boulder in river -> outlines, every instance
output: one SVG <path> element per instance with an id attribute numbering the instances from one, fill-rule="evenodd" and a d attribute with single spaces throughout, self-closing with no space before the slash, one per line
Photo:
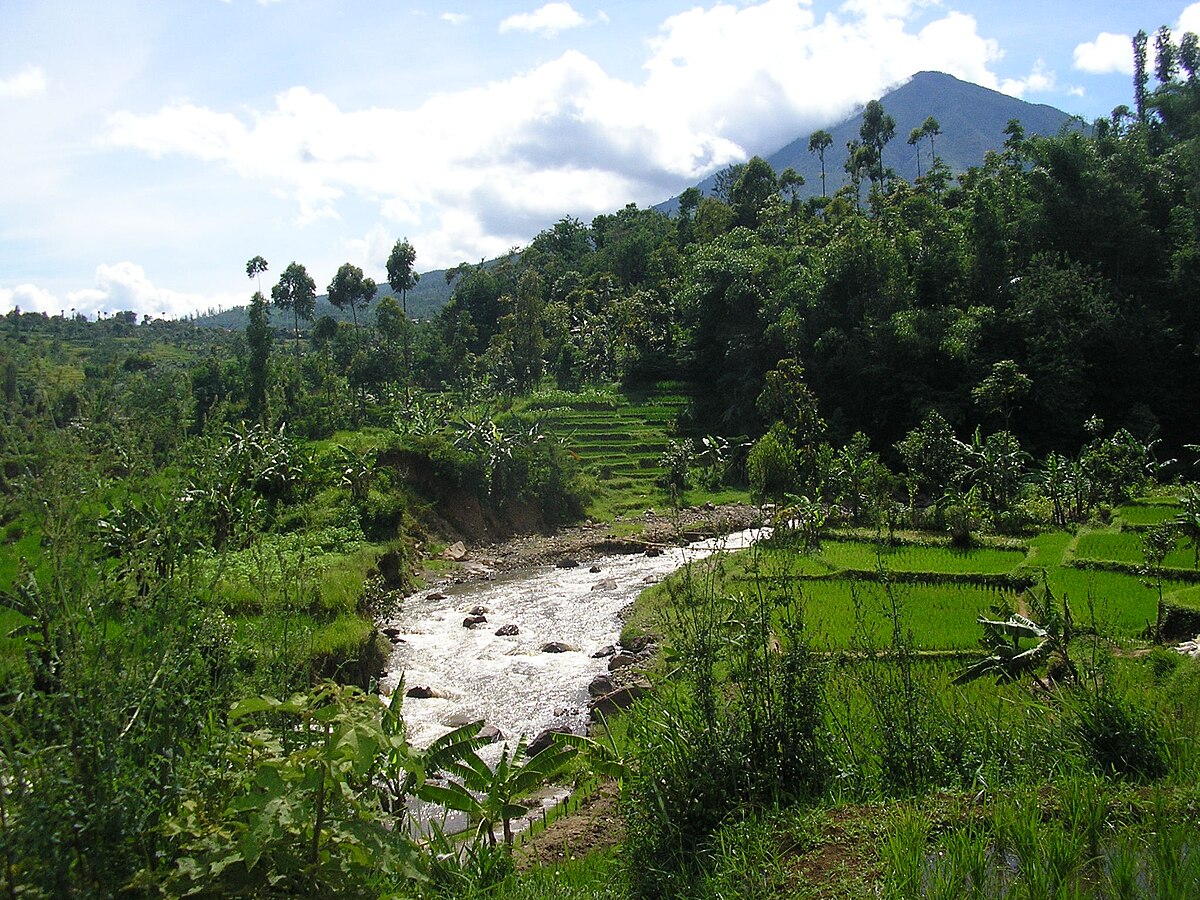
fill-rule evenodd
<path id="1" fill-rule="evenodd" d="M 652 546 L 649 546 L 645 551 L 644 555 L 651 558 L 661 556 L 662 552 L 660 548 Z"/>
<path id="2" fill-rule="evenodd" d="M 555 734 L 572 734 L 572 728 L 565 726 L 552 726 L 539 733 L 527 746 L 525 752 L 527 756 L 533 756 L 547 748 L 553 743 Z"/>
<path id="3" fill-rule="evenodd" d="M 519 627 L 515 624 L 505 624 L 495 631 L 495 636 L 517 636 L 520 632 Z"/>
<path id="4" fill-rule="evenodd" d="M 416 699 L 425 699 L 434 698 L 438 696 L 432 688 L 422 685 L 416 685 L 406 690 L 405 697 Z"/>
<path id="5" fill-rule="evenodd" d="M 469 610 L 469 615 L 476 616 L 484 616 L 490 611 L 486 606 L 478 605 Z"/>
<path id="6" fill-rule="evenodd" d="M 593 585 L 591 589 L 593 591 L 608 591 L 615 590 L 617 587 L 616 579 L 611 577 L 602 580 Z"/>
<path id="7" fill-rule="evenodd" d="M 599 697 L 612 692 L 616 688 L 611 676 L 604 674 L 598 674 L 591 682 L 588 687 L 588 692 L 591 697 Z"/>
<path id="8" fill-rule="evenodd" d="M 478 733 L 478 737 L 485 740 L 490 743 L 493 743 L 504 739 L 504 735 L 496 726 L 489 724 L 485 724 Z"/>
<path id="9" fill-rule="evenodd" d="M 579 566 L 578 561 L 572 558 L 565 557 L 558 560 L 555 564 L 557 568 L 566 569 L 575 568 Z"/>
<path id="10" fill-rule="evenodd" d="M 578 648 L 563 642 L 555 641 L 551 641 L 541 646 L 541 651 L 545 653 L 560 653 L 576 651 Z"/>
<path id="11" fill-rule="evenodd" d="M 610 644 L 602 647 L 595 652 L 591 654 L 591 658 L 598 659 L 610 657 L 615 654 L 616 648 Z"/>
<path id="12" fill-rule="evenodd" d="M 601 571 L 601 567 L 598 565 L 593 565 L 589 568 L 589 572 L 593 574 L 597 574 Z"/>
<path id="13" fill-rule="evenodd" d="M 430 601 L 438 601 L 446 599 L 446 594 L 436 591 L 429 593 L 425 598 Z"/>
<path id="14" fill-rule="evenodd" d="M 481 624 L 485 624 L 488 621 L 484 615 L 468 615 L 463 621 L 463 627 L 468 628 L 474 628 Z"/>

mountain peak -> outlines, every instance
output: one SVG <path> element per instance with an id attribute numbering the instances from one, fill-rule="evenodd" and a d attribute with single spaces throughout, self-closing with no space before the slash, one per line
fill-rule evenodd
<path id="1" fill-rule="evenodd" d="M 1030 103 L 939 71 L 919 71 L 879 98 L 886 112 L 896 120 L 895 137 L 884 150 L 884 163 L 900 177 L 912 182 L 917 176 L 918 152 L 922 172 L 928 171 L 931 159 L 928 139 L 915 146 L 906 143 L 912 129 L 920 127 L 930 115 L 938 121 L 941 133 L 933 139 L 937 155 L 955 175 L 981 164 L 987 151 L 1001 148 L 1006 138 L 1004 130 L 1010 119 L 1020 120 L 1027 135 L 1056 133 L 1073 119 L 1069 114 L 1050 106 Z M 860 139 L 861 108 L 834 126 L 824 126 L 834 140 L 825 153 L 826 192 L 831 196 L 849 181 L 843 167 L 848 156 L 847 142 Z M 790 166 L 806 179 L 801 196 L 815 196 L 821 193 L 821 166 L 817 155 L 808 151 L 808 132 L 765 158 L 778 173 Z M 715 173 L 697 185 L 704 193 L 712 193 L 716 178 Z M 675 197 L 656 208 L 673 213 L 678 206 Z"/>

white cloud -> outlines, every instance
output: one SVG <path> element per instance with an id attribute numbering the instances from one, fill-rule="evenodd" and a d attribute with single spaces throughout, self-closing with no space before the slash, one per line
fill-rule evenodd
<path id="1" fill-rule="evenodd" d="M 1176 28 L 1180 32 L 1187 32 L 1200 33 L 1200 3 L 1192 3 L 1181 12 Z"/>
<path id="2" fill-rule="evenodd" d="M 45 73 L 41 68 L 30 66 L 18 73 L 7 78 L 0 79 L 0 98 L 25 98 L 35 96 L 45 92 L 47 85 Z"/>
<path id="3" fill-rule="evenodd" d="M 1132 39 L 1129 35 L 1101 32 L 1094 41 L 1081 43 L 1074 48 L 1074 69 L 1094 74 L 1118 73 L 1128 75 L 1133 75 L 1133 62 Z"/>
<path id="4" fill-rule="evenodd" d="M 467 14 L 452 12 L 443 12 L 440 17 L 442 20 L 448 22 L 449 24 L 457 26 L 465 23 L 469 18 Z"/>
<path id="5" fill-rule="evenodd" d="M 18 285 L 14 288 L 0 288 L 0 311 L 6 312 L 11 310 L 15 307 L 20 308 L 22 312 L 43 312 L 57 314 L 63 309 L 58 300 L 52 293 L 29 283 Z"/>
<path id="6" fill-rule="evenodd" d="M 1020 98 L 1030 92 L 1044 92 L 1054 89 L 1056 80 L 1055 73 L 1046 69 L 1044 61 L 1039 58 L 1035 63 L 1029 75 L 1019 79 L 1006 79 L 998 86 L 1001 92 Z"/>
<path id="7" fill-rule="evenodd" d="M 552 37 L 562 31 L 586 25 L 588 21 L 568 3 L 562 2 L 551 2 L 532 12 L 515 14 L 504 19 L 499 26 L 499 32 L 504 33 L 510 31 L 522 31 L 540 34 L 545 37 Z"/>
<path id="8" fill-rule="evenodd" d="M 986 86 L 998 86 L 989 65 L 1001 56 L 995 42 L 980 37 L 974 18 L 952 11 L 913 32 L 902 15 L 914 6 L 904 0 L 881 7 L 857 0 L 851 9 L 816 18 L 805 0 L 767 0 L 749 5 L 695 8 L 666 20 L 650 44 L 641 83 L 616 78 L 584 54 L 572 50 L 516 76 L 467 90 L 437 94 L 415 108 L 342 109 L 328 97 L 301 86 L 277 94 L 272 107 L 234 113 L 181 102 L 146 115 L 122 111 L 108 117 L 105 147 L 209 162 L 294 203 L 300 225 L 349 216 L 365 204 L 376 224 L 346 248 L 364 261 L 380 267 L 397 234 L 409 234 L 424 266 L 433 268 L 493 255 L 528 239 L 565 213 L 587 219 L 632 201 L 656 203 L 719 167 L 755 152 L 769 152 L 813 127 L 829 124 L 921 69 L 937 69 Z M 1040 67 L 1019 83 L 1022 90 L 1037 90 L 1053 79 Z"/>
<path id="9" fill-rule="evenodd" d="M 142 266 L 126 261 L 110 265 L 102 264 L 96 268 L 95 287 L 67 293 L 65 301 L 61 301 L 42 291 L 44 301 L 48 297 L 51 306 L 41 308 L 56 314 L 63 309 L 74 309 L 79 313 L 94 317 L 100 310 L 109 313 L 121 310 L 133 310 L 140 315 L 179 317 L 198 310 L 230 307 L 247 303 L 250 295 L 221 294 L 212 296 L 176 291 L 158 287 L 150 280 Z M 0 305 L 5 304 L 4 291 L 0 291 Z"/>

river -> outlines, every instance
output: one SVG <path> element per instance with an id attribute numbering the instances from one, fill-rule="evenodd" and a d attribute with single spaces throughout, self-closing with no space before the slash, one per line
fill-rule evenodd
<path id="1" fill-rule="evenodd" d="M 588 720 L 588 683 L 607 668 L 608 659 L 593 655 L 618 641 L 622 612 L 643 590 L 685 564 L 719 551 L 746 548 L 762 531 L 750 530 L 664 550 L 659 556 L 633 555 L 580 558 L 578 568 L 539 567 L 417 593 L 406 599 L 394 621 L 385 623 L 399 629 L 401 642 L 395 645 L 381 687 L 386 696 L 403 676 L 407 688 L 430 688 L 432 698 L 405 698 L 403 713 L 411 742 L 423 747 L 454 727 L 478 719 L 496 728 L 512 746 L 523 735 L 530 739 L 549 727 L 564 726 L 583 734 Z M 487 622 L 464 628 L 464 619 L 479 606 Z M 553 641 L 570 647 L 563 652 L 546 652 L 542 648 Z M 495 632 L 506 625 L 516 625 L 517 635 L 499 637 Z"/>

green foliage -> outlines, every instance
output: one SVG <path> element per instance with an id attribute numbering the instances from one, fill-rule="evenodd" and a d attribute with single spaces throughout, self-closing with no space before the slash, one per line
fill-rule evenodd
<path id="1" fill-rule="evenodd" d="M 170 866 L 149 869 L 141 876 L 146 883 L 159 883 L 168 894 L 226 895 L 275 893 L 349 895 L 371 887 L 380 892 L 416 875 L 417 849 L 403 834 L 390 827 L 374 779 L 392 777 L 404 767 L 404 736 L 384 727 L 385 710 L 379 698 L 328 684 L 309 695 L 297 695 L 285 701 L 254 697 L 235 704 L 228 716 L 235 729 L 212 763 L 197 773 L 201 780 L 193 786 L 177 812 L 162 827 L 170 846 Z"/>
<path id="2" fill-rule="evenodd" d="M 789 434 L 782 424 L 777 424 L 754 443 L 747 458 L 747 475 L 752 495 L 756 498 L 779 500 L 796 489 L 798 480 L 796 455 Z"/>

